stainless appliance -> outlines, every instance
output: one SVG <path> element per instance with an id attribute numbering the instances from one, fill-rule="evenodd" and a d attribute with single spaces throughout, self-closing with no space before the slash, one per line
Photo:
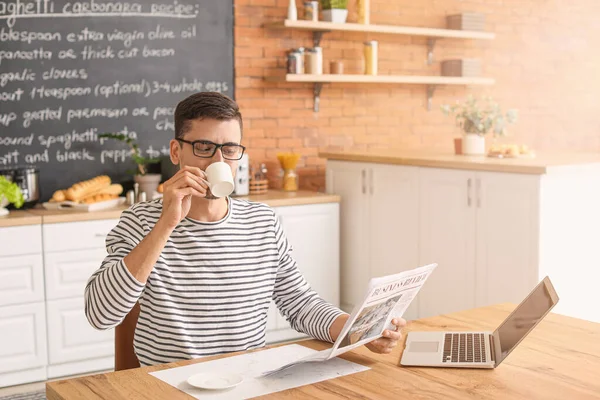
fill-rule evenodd
<path id="1" fill-rule="evenodd" d="M 25 202 L 22 208 L 30 208 L 37 204 L 40 199 L 39 174 L 39 169 L 35 167 L 29 166 L 20 167 L 7 167 L 0 169 L 0 175 L 4 176 L 8 180 L 17 184 L 20 188 L 23 194 Z"/>
<path id="2" fill-rule="evenodd" d="M 235 185 L 234 189 L 233 196 L 244 196 L 249 194 L 249 181 L 250 177 L 249 170 L 249 161 L 248 154 L 244 154 L 240 160 L 238 161 L 238 165 L 234 181 Z"/>

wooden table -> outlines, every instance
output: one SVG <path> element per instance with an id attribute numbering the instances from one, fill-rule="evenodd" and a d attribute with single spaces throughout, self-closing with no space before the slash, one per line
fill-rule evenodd
<path id="1" fill-rule="evenodd" d="M 507 358 L 498 368 L 491 370 L 401 367 L 399 362 L 403 345 L 399 345 L 391 355 L 377 355 L 362 347 L 340 357 L 371 367 L 368 371 L 272 394 L 260 398 L 306 399 L 545 399 L 577 400 L 588 399 L 600 399 L 600 324 L 554 314 L 549 314 L 535 329 Z M 48 400 L 87 399 L 164 399 L 175 400 L 193 398 L 153 377 L 148 372 L 200 362 L 218 357 L 194 360 L 51 382 L 46 384 Z M 493 330 L 513 309 L 515 305 L 495 305 L 411 322 L 406 330 L 461 330 L 468 329 Z M 297 342 L 318 350 L 326 348 L 327 344 L 312 340 Z"/>

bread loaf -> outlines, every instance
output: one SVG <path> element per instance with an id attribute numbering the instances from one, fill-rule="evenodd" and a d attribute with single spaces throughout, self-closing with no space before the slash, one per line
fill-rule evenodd
<path id="1" fill-rule="evenodd" d="M 50 202 L 61 202 L 66 200 L 66 195 L 64 190 L 58 190 L 56 191 L 55 191 L 51 199 L 50 198 Z"/>
<path id="2" fill-rule="evenodd" d="M 99 194 L 104 194 L 119 195 L 123 192 L 123 188 L 121 184 L 112 184 L 95 192 L 90 194 L 90 195 Z"/>
<path id="3" fill-rule="evenodd" d="M 112 183 L 109 177 L 105 175 L 101 175 L 91 179 L 77 183 L 70 187 L 66 192 L 66 198 L 71 201 L 79 201 L 84 198 L 93 194 L 104 188 L 108 187 Z"/>
<path id="4" fill-rule="evenodd" d="M 96 194 L 85 197 L 80 202 L 80 203 L 87 204 L 97 203 L 99 202 L 106 201 L 118 198 L 118 195 L 110 194 Z"/>
<path id="5" fill-rule="evenodd" d="M 94 192 L 88 194 L 83 198 L 78 201 L 81 203 L 83 199 L 96 195 L 102 194 L 119 195 L 123 192 L 123 188 L 122 185 L 118 184 L 112 184 L 110 185 L 102 188 Z"/>

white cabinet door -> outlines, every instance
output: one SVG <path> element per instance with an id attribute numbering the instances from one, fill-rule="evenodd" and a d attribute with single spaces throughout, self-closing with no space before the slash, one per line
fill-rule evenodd
<path id="1" fill-rule="evenodd" d="M 13 372 L 45 366 L 47 362 L 46 337 L 46 324 L 44 302 L 39 302 L 25 305 L 21 305 L 0 307 L 0 373 Z"/>
<path id="2" fill-rule="evenodd" d="M 4 227 L 0 229 L 0 256 L 11 256 L 29 254 L 37 254 L 42 252 L 42 232 L 41 225 L 32 225 L 28 226 Z"/>
<path id="3" fill-rule="evenodd" d="M 54 253 L 52 252 L 45 254 L 45 263 L 46 295 L 49 300 L 72 297 L 79 297 L 83 296 L 86 283 L 92 274 L 99 268 L 106 255 L 106 250 L 103 248 L 81 251 L 59 252 Z"/>
<path id="4" fill-rule="evenodd" d="M 91 359 L 110 356 L 114 355 L 114 329 L 99 331 L 91 327 L 84 314 L 84 301 L 82 296 L 74 299 L 53 300 L 47 302 L 49 360 L 50 364 L 56 364 L 74 361 Z"/>
<path id="5" fill-rule="evenodd" d="M 475 306 L 475 249 L 474 237 L 475 223 L 474 174 L 466 171 L 428 168 L 420 168 L 420 264 L 439 263 L 438 267 L 425 284 L 418 296 L 420 318 L 468 309 Z"/>
<path id="6" fill-rule="evenodd" d="M 299 270 L 310 285 L 323 299 L 335 306 L 339 306 L 339 282 L 340 278 L 339 271 L 339 205 L 335 203 L 282 207 L 277 208 L 276 212 L 280 219 L 286 235 L 293 249 L 292 254 L 297 263 Z"/>
<path id="7" fill-rule="evenodd" d="M 510 302 L 518 304 L 537 283 L 538 278 L 537 274 L 539 239 L 539 188 L 540 180 L 538 176 L 482 172 L 476 174 L 476 205 L 477 209 L 476 224 L 477 306 L 484 306 L 492 304 Z"/>
<path id="8" fill-rule="evenodd" d="M 274 209 L 280 220 L 286 235 L 293 249 L 292 254 L 297 263 L 299 270 L 315 292 L 326 301 L 339 307 L 340 297 L 339 285 L 340 279 L 339 246 L 339 205 L 335 203 L 281 207 Z M 287 329 L 291 326 L 276 309 L 277 319 L 277 329 Z"/>
<path id="9" fill-rule="evenodd" d="M 72 251 L 76 250 L 105 248 L 105 242 L 107 234 L 118 224 L 118 219 L 109 219 L 105 220 L 99 220 L 61 223 L 47 224 L 43 224 L 44 246 L 44 252 Z"/>
<path id="10" fill-rule="evenodd" d="M 36 302 L 44 300 L 44 294 L 43 261 L 41 253 L 36 255 L 25 255 L 10 257 L 0 257 L 0 306 L 12 304 L 19 304 Z"/>
<path id="11" fill-rule="evenodd" d="M 419 206 L 419 172 L 417 167 L 371 164 L 368 171 L 368 191 L 370 196 L 369 223 L 369 255 L 370 277 L 376 277 L 394 274 L 418 267 L 419 261 L 419 215 L 416 211 Z M 417 319 L 417 297 L 404 315 L 405 319 Z M 368 279 L 362 282 L 361 295 L 366 290 Z"/>
<path id="12" fill-rule="evenodd" d="M 341 294 L 341 307 L 344 311 L 351 312 L 355 305 L 361 301 L 368 283 L 371 276 L 369 265 L 369 247 L 368 232 L 370 224 L 369 219 L 369 196 L 367 190 L 367 173 L 368 165 L 354 162 L 328 161 L 326 170 L 327 192 L 341 196 L 340 211 L 340 232 L 341 252 L 340 256 Z"/>

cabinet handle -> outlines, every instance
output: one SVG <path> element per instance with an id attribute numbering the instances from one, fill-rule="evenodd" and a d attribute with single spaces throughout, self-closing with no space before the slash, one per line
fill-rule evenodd
<path id="1" fill-rule="evenodd" d="M 374 191 L 373 175 L 373 171 L 371 170 L 369 170 L 369 186 L 370 194 L 373 195 Z"/>
<path id="2" fill-rule="evenodd" d="M 366 172 L 364 169 L 361 171 L 362 185 L 362 193 L 365 194 L 366 194 Z"/>
<path id="3" fill-rule="evenodd" d="M 480 208 L 481 206 L 481 182 L 479 178 L 476 179 L 477 203 L 477 208 Z"/>
<path id="4" fill-rule="evenodd" d="M 467 203 L 468 207 L 471 207 L 472 200 L 471 197 L 471 192 L 472 180 L 470 177 L 467 182 L 468 189 L 467 194 Z"/>
<path id="5" fill-rule="evenodd" d="M 96 233 L 95 236 L 95 237 L 100 238 L 106 238 L 107 236 L 107 234 Z"/>

